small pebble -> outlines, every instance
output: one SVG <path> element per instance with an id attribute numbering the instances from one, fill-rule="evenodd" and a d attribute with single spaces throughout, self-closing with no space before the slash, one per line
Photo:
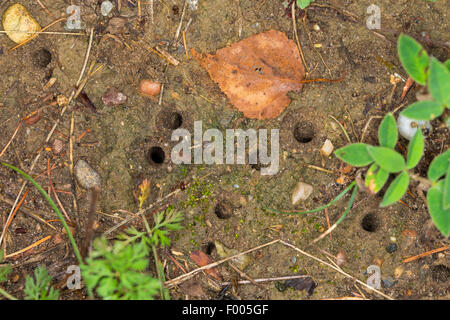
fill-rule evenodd
<path id="1" fill-rule="evenodd" d="M 397 281 L 392 278 L 392 277 L 388 277 L 382 280 L 382 281 L 384 288 L 390 288 L 394 287 L 397 282 Z"/>
<path id="2" fill-rule="evenodd" d="M 400 114 L 397 120 L 398 129 L 401 136 L 408 140 L 411 140 L 415 134 L 418 126 L 428 129 L 431 133 L 432 127 L 429 121 L 419 120 L 414 120 Z"/>
<path id="3" fill-rule="evenodd" d="M 313 26 L 313 30 L 316 31 L 320 31 L 320 26 L 318 24 L 314 24 Z"/>
<path id="4" fill-rule="evenodd" d="M 156 96 L 160 93 L 161 89 L 161 83 L 155 82 L 151 80 L 145 79 L 144 79 L 140 81 L 139 88 L 139 93 L 143 95 L 143 96 L 152 97 Z"/>
<path id="5" fill-rule="evenodd" d="M 112 3 L 109 1 L 103 1 L 101 5 L 101 14 L 104 16 L 108 16 L 111 12 L 114 7 L 113 3 Z"/>
<path id="6" fill-rule="evenodd" d="M 320 153 L 325 157 L 326 157 L 330 156 L 333 151 L 334 147 L 332 143 L 329 139 L 326 139 L 321 149 L 320 148 Z"/>
<path id="7" fill-rule="evenodd" d="M 61 140 L 57 139 L 55 139 L 52 146 L 52 152 L 56 155 L 60 154 L 63 149 L 63 142 Z"/>
<path id="8" fill-rule="evenodd" d="M 312 186 L 308 184 L 303 182 L 299 182 L 296 186 L 292 194 L 292 200 L 291 198 L 292 205 L 294 205 L 298 203 L 298 202 L 302 200 L 303 201 L 307 199 L 312 193 L 313 192 L 313 188 Z"/>
<path id="9" fill-rule="evenodd" d="M 388 253 L 392 253 L 396 251 L 398 247 L 397 246 L 395 243 L 393 243 L 389 244 L 386 248 L 386 250 Z"/>
<path id="10" fill-rule="evenodd" d="M 396 237 L 392 236 L 393 237 L 390 237 L 391 242 L 396 242 L 397 238 L 396 240 Z"/>
<path id="11" fill-rule="evenodd" d="M 237 189 L 241 187 L 237 184 L 234 184 L 232 187 Z"/>
<path id="12" fill-rule="evenodd" d="M 113 106 L 125 104 L 127 101 L 127 96 L 121 92 L 120 92 L 115 88 L 111 88 L 106 91 L 102 97 L 102 100 L 105 105 L 109 106 Z"/>
<path id="13" fill-rule="evenodd" d="M 74 169 L 76 178 L 79 183 L 83 188 L 88 190 L 92 188 L 93 187 L 100 187 L 101 183 L 100 175 L 85 161 L 83 160 L 79 160 L 76 164 Z"/>
<path id="14" fill-rule="evenodd" d="M 297 261 L 297 259 L 294 255 L 291 259 L 291 262 L 295 264 Z"/>
<path id="15" fill-rule="evenodd" d="M 396 278 L 400 278 L 401 276 L 404 272 L 404 270 L 405 270 L 403 266 L 399 266 L 395 268 L 394 273 L 394 277 Z"/>
<path id="16" fill-rule="evenodd" d="M 287 288 L 285 284 L 281 282 L 275 282 L 275 288 L 280 292 L 284 292 Z"/>

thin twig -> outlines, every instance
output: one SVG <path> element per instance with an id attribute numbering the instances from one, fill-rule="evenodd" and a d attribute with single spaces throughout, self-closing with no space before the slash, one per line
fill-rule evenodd
<path id="1" fill-rule="evenodd" d="M 11 144 L 18 132 L 22 124 L 22 120 L 21 120 L 15 130 L 12 136 L 9 141 L 0 153 L 0 158 L 2 157 L 8 148 L 10 144 Z"/>
<path id="2" fill-rule="evenodd" d="M 268 282 L 279 281 L 297 279 L 310 277 L 307 275 L 295 275 L 293 276 L 285 276 L 268 278 L 254 279 L 252 280 L 257 283 Z M 242 280 L 237 282 L 239 284 L 252 284 L 252 282 L 248 280 Z M 233 283 L 229 282 L 222 282 L 221 285 L 224 286 L 231 284 Z"/>
<path id="3" fill-rule="evenodd" d="M 308 72 L 308 70 L 305 58 L 304 57 L 301 45 L 299 41 L 297 29 L 296 21 L 295 17 L 296 3 L 292 3 L 292 9 L 291 13 L 293 24 L 294 35 L 296 40 L 297 46 L 306 72 Z"/>
<path id="4" fill-rule="evenodd" d="M 428 251 L 420 254 L 403 260 L 402 262 L 405 263 L 411 262 L 429 255 L 447 250 L 449 249 L 449 246 L 446 246 L 439 248 Z"/>
<path id="5" fill-rule="evenodd" d="M 238 254 L 234 255 L 213 263 L 204 266 L 196 269 L 188 273 L 182 275 L 178 277 L 171 280 L 166 281 L 164 284 L 167 288 L 169 288 L 179 284 L 187 280 L 192 277 L 196 274 L 204 270 L 212 268 L 230 260 L 252 252 L 273 244 L 281 241 L 280 239 L 276 239 L 276 240 L 271 241 L 262 245 L 257 246 L 253 248 Z"/>
<path id="6" fill-rule="evenodd" d="M 76 91 L 72 91 L 72 93 L 68 101 L 67 105 L 64 106 L 60 113 L 59 117 L 54 124 L 51 130 L 47 136 L 45 142 L 45 144 L 49 142 L 54 132 L 61 121 L 61 120 L 73 98 Z M 15 201 L 8 216 L 7 220 L 9 220 L 20 198 L 20 197 L 28 182 L 28 180 L 25 180 L 22 185 L 17 196 Z M 29 172 L 32 173 L 42 153 L 42 148 L 36 156 L 31 164 Z M 88 56 L 91 48 L 93 35 L 92 28 L 91 32 L 89 44 L 85 60 L 87 61 L 89 57 Z M 5 232 L 0 237 L 0 247 L 4 239 Z M 84 70 L 80 73 L 83 74 Z"/>

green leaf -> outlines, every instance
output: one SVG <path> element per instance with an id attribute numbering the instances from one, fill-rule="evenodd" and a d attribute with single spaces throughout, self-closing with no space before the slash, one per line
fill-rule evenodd
<path id="1" fill-rule="evenodd" d="M 309 3 L 316 1 L 314 0 L 297 0 L 297 5 L 302 9 L 308 8 L 307 7 L 311 4 Z"/>
<path id="2" fill-rule="evenodd" d="M 440 103 L 449 106 L 450 104 L 450 71 L 446 68 L 447 67 L 432 56 L 430 64 L 430 69 L 428 85 L 430 93 L 435 100 Z"/>
<path id="3" fill-rule="evenodd" d="M 450 209 L 450 166 L 448 166 L 446 177 L 444 181 L 443 198 L 443 209 Z"/>
<path id="4" fill-rule="evenodd" d="M 365 186 L 374 194 L 378 193 L 388 180 L 389 174 L 388 172 L 382 169 L 376 164 L 375 163 L 371 165 L 371 166 L 367 172 L 365 182 Z"/>
<path id="5" fill-rule="evenodd" d="M 392 113 L 388 113 L 384 118 L 379 127 L 378 131 L 379 143 L 380 145 L 385 147 L 394 148 L 396 144 L 398 136 L 398 134 L 397 125 L 394 117 Z"/>
<path id="6" fill-rule="evenodd" d="M 370 156 L 367 150 L 367 144 L 361 143 L 354 143 L 356 144 L 351 144 L 339 149 L 335 151 L 336 156 L 341 160 L 346 162 L 353 166 L 358 167 L 362 167 L 367 165 L 373 162 L 373 160 Z"/>
<path id="7" fill-rule="evenodd" d="M 428 169 L 428 178 L 434 182 L 436 181 L 447 172 L 447 170 L 450 164 L 450 149 L 433 159 Z"/>
<path id="8" fill-rule="evenodd" d="M 445 63 L 446 66 L 448 71 L 450 71 L 450 59 L 448 59 Z"/>
<path id="9" fill-rule="evenodd" d="M 369 154 L 374 161 L 383 169 L 390 173 L 394 173 L 402 171 L 405 167 L 405 161 L 402 155 L 390 148 L 384 147 L 376 147 L 368 145 L 367 148 Z"/>
<path id="10" fill-rule="evenodd" d="M 407 162 L 407 168 L 410 169 L 414 168 L 419 162 L 422 157 L 424 150 L 424 138 L 421 129 L 417 130 L 413 138 L 410 142 L 408 147 Z"/>
<path id="11" fill-rule="evenodd" d="M 440 181 L 439 183 L 428 190 L 427 197 L 428 208 L 430 213 L 431 218 L 434 223 L 440 232 L 445 236 L 449 236 L 450 232 L 450 209 L 445 209 L 442 207 L 443 199 L 443 195 L 444 181 Z"/>
<path id="12" fill-rule="evenodd" d="M 10 272 L 11 272 L 11 268 L 9 264 L 8 265 L 1 267 L 0 268 L 0 283 L 6 281 L 7 281 L 7 277 Z M 2 253 L 1 251 L 0 253 Z"/>
<path id="13" fill-rule="evenodd" d="M 407 108 L 401 114 L 411 119 L 416 120 L 432 120 L 441 115 L 444 110 L 444 106 L 440 103 L 430 100 L 426 100 L 424 101 L 419 101 L 412 104 Z"/>
<path id="14" fill-rule="evenodd" d="M 54 290 L 51 286 L 51 278 L 49 275 L 47 270 L 42 266 L 38 266 L 35 270 L 34 275 L 35 279 L 29 276 L 26 277 L 25 286 L 24 293 L 25 291 L 25 300 L 58 300 L 59 296 L 58 290 Z"/>
<path id="15" fill-rule="evenodd" d="M 411 37 L 404 34 L 399 36 L 398 45 L 398 52 L 400 60 L 403 66 L 408 73 L 414 80 L 420 84 L 424 85 L 426 84 L 427 76 L 426 69 L 428 65 L 429 61 L 428 55 L 421 45 Z"/>
<path id="16" fill-rule="evenodd" d="M 396 202 L 402 198 L 402 197 L 406 192 L 408 188 L 409 182 L 409 177 L 408 172 L 404 171 L 398 175 L 391 184 L 387 190 L 385 194 L 382 202 L 380 206 L 385 207 L 390 205 Z"/>

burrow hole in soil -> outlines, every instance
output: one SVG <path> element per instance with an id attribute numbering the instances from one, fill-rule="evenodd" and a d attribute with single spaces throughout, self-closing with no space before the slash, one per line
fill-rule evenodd
<path id="1" fill-rule="evenodd" d="M 44 48 L 43 48 L 36 50 L 33 54 L 33 61 L 36 66 L 43 69 L 47 67 L 47 65 L 49 65 L 52 60 L 52 56 L 51 52 Z"/>
<path id="2" fill-rule="evenodd" d="M 312 123 L 307 121 L 301 121 L 296 123 L 293 133 L 295 139 L 299 142 L 305 144 L 303 143 L 308 143 L 312 141 L 315 136 L 315 129 Z"/>
<path id="3" fill-rule="evenodd" d="M 161 147 L 155 146 L 153 147 L 152 147 L 148 150 L 147 159 L 151 164 L 158 165 L 163 163 L 165 159 L 165 154 L 164 150 Z"/>
<path id="4" fill-rule="evenodd" d="M 215 213 L 219 219 L 228 219 L 232 217 L 233 213 L 233 208 L 232 204 L 228 201 L 227 200 L 223 200 L 218 203 L 217 204 L 215 207 Z"/>
<path id="5" fill-rule="evenodd" d="M 183 118 L 181 114 L 177 112 L 171 112 L 165 116 L 164 122 L 164 126 L 168 129 L 173 130 L 177 129 L 181 127 L 183 123 Z"/>
<path id="6" fill-rule="evenodd" d="M 204 247 L 204 252 L 209 255 L 211 255 L 215 249 L 215 243 L 210 241 L 210 242 L 207 243 Z"/>
<path id="7" fill-rule="evenodd" d="M 362 220 L 361 225 L 362 228 L 366 231 L 371 232 L 375 232 L 379 229 L 380 225 L 380 221 L 378 216 L 374 213 L 367 213 Z"/>

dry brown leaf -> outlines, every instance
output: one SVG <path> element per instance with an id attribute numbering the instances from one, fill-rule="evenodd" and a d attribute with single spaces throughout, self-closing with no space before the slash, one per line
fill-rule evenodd
<path id="1" fill-rule="evenodd" d="M 190 258 L 197 264 L 201 267 L 205 266 L 209 264 L 214 263 L 213 262 L 208 255 L 207 255 L 203 252 L 198 250 L 191 253 Z M 204 270 L 204 271 L 211 276 L 219 281 L 223 281 L 222 275 L 220 273 L 217 268 L 218 267 L 214 267 Z"/>
<path id="2" fill-rule="evenodd" d="M 290 91 L 297 91 L 301 89 L 305 73 L 296 44 L 282 32 L 271 30 L 250 37 L 225 48 L 218 50 L 215 55 L 208 54 L 204 56 L 192 50 L 193 56 L 208 72 L 210 76 L 220 87 L 230 100 L 234 107 L 243 112 L 246 117 L 260 119 L 269 119 L 277 117 L 290 104 L 290 98 L 286 95 Z"/>

